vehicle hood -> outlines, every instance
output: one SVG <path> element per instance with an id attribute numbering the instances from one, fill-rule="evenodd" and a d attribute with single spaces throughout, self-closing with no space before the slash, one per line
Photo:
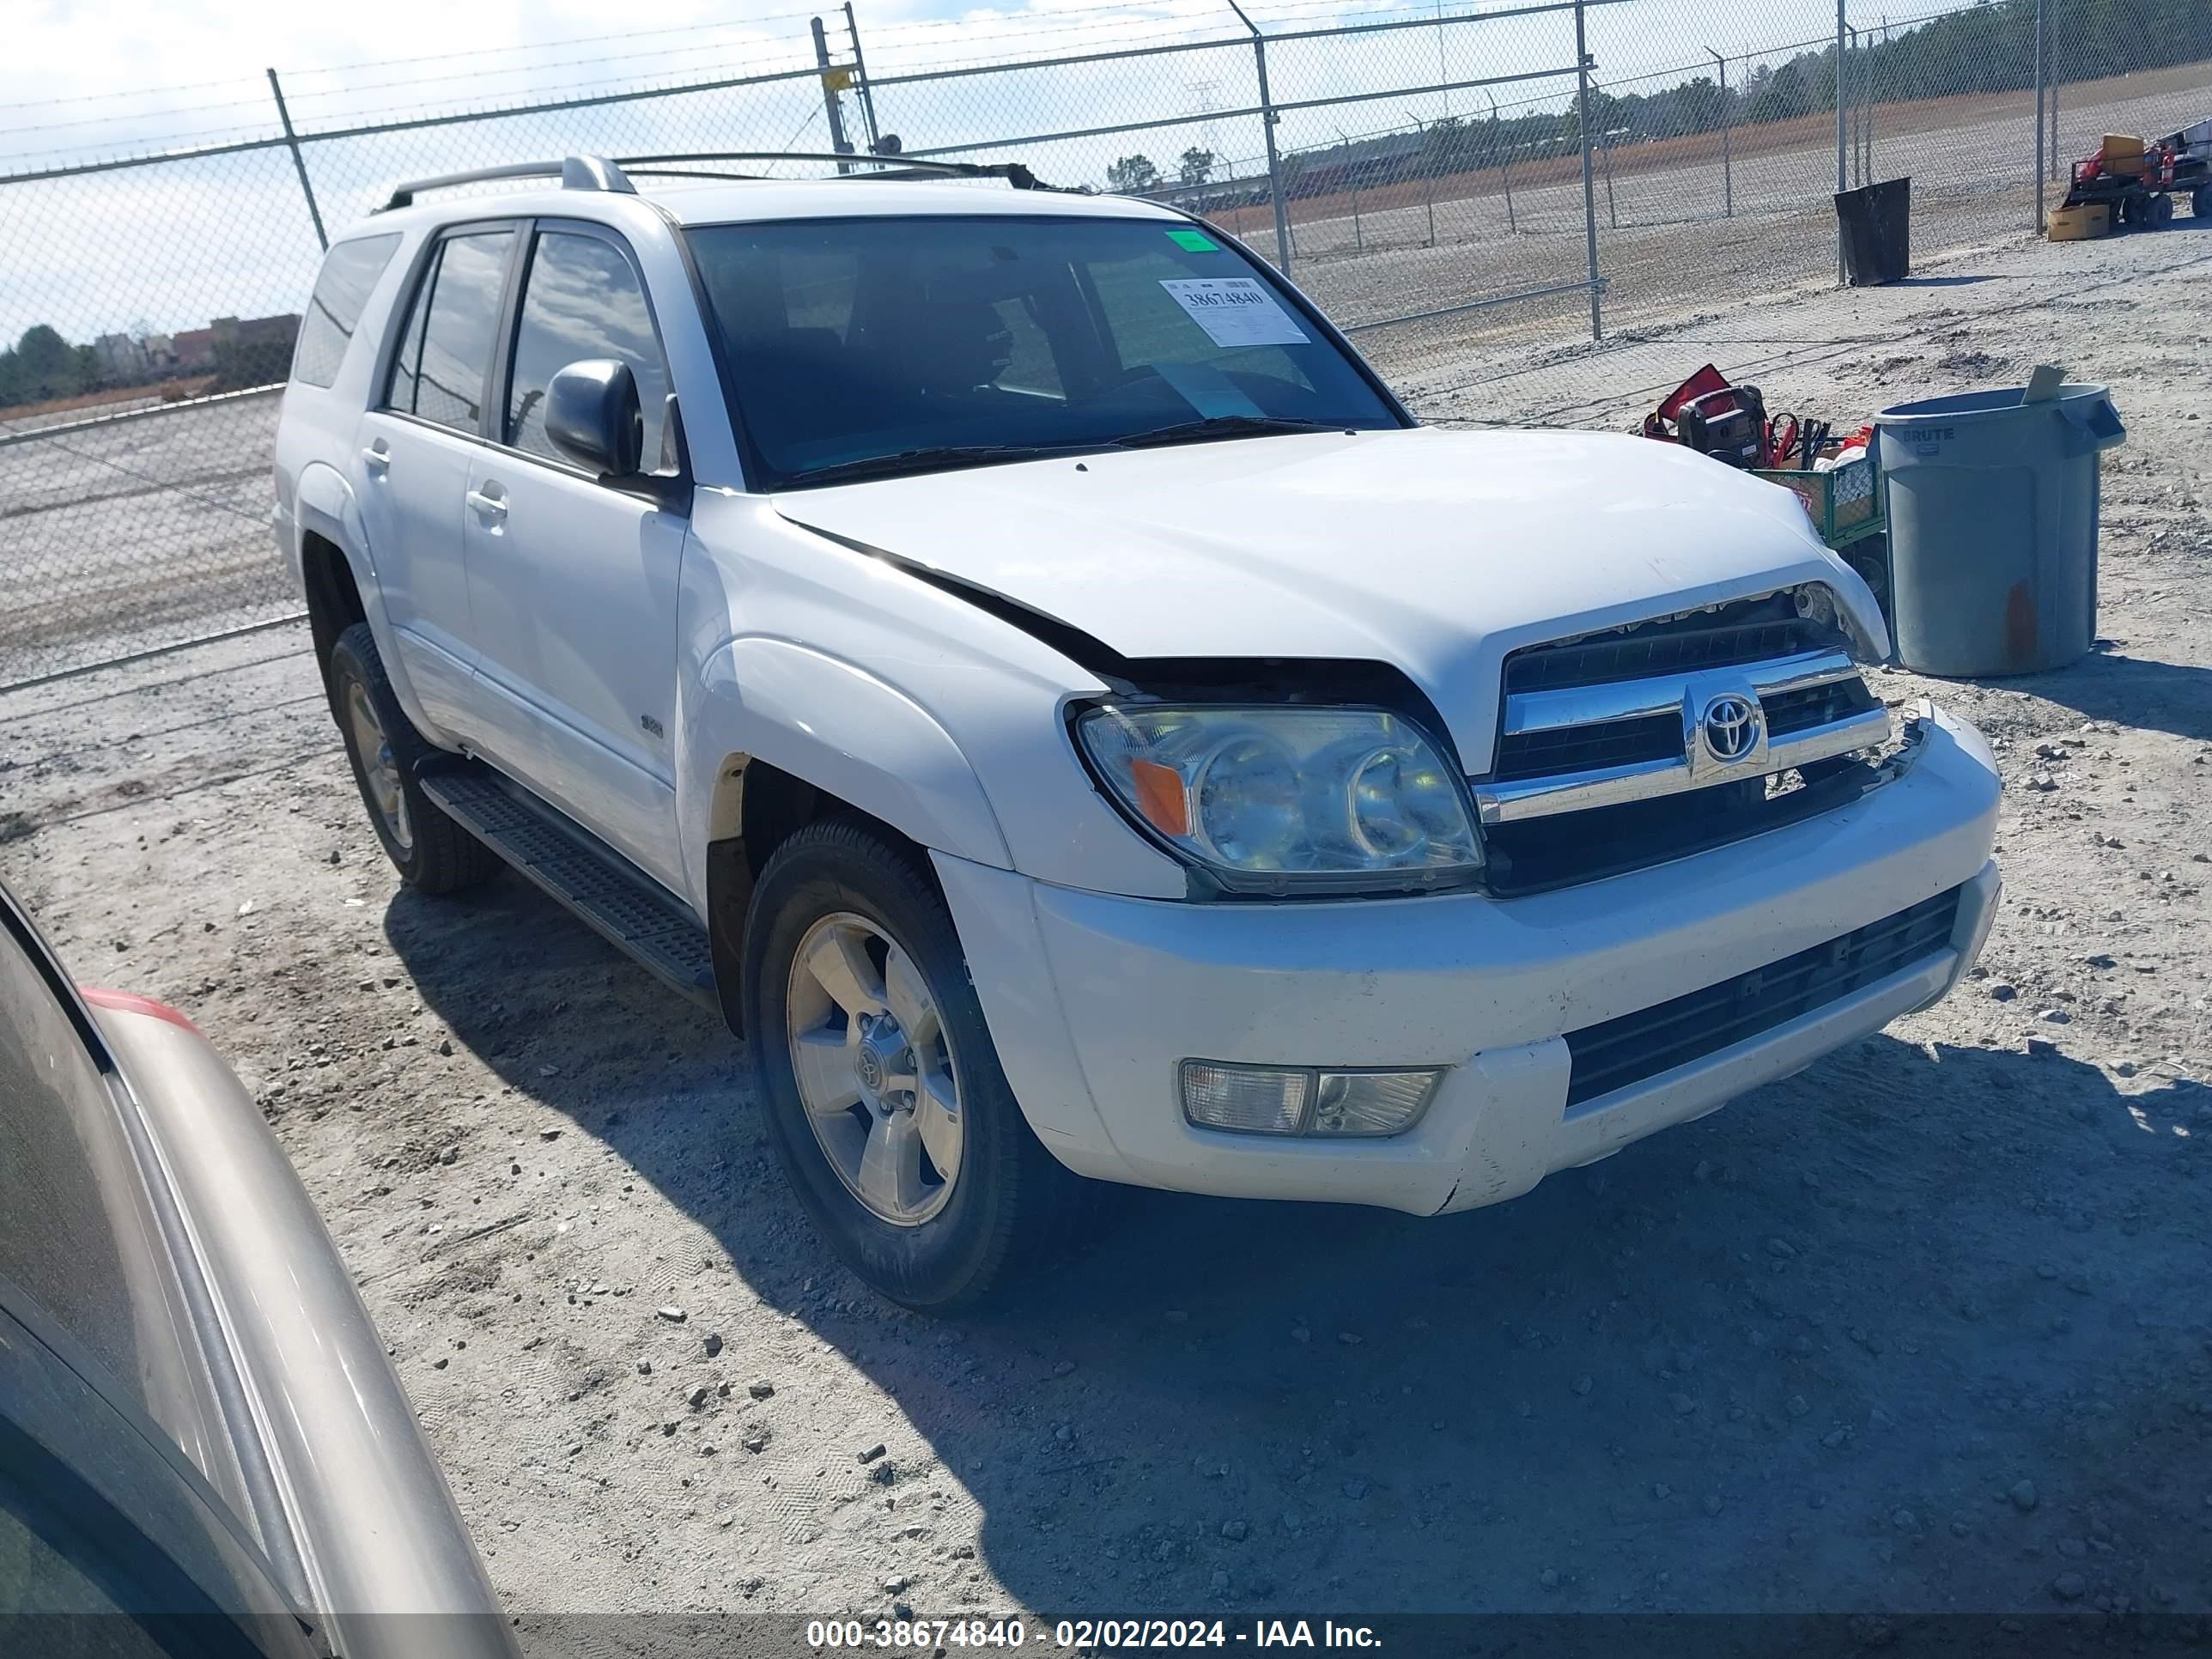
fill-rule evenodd
<path id="1" fill-rule="evenodd" d="M 1470 771 L 1485 770 L 1493 742 L 1503 658 L 1517 647 L 1817 580 L 1830 585 L 1871 647 L 1887 650 L 1881 620 L 1865 585 L 1818 542 L 1790 492 L 1673 445 L 1625 435 L 1540 430 L 1463 432 L 1418 428 L 1273 436 L 1048 459 L 781 493 L 774 504 L 787 520 L 996 595 L 1078 629 L 1125 659 L 1285 657 L 1382 661 L 1399 667 L 1431 698 Z"/>

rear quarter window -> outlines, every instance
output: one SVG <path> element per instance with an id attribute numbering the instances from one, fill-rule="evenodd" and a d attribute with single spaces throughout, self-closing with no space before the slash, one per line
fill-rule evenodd
<path id="1" fill-rule="evenodd" d="M 299 335 L 291 378 L 296 382 L 325 388 L 334 383 L 369 295 L 402 240 L 398 233 L 342 241 L 330 250 L 317 279 Z"/>

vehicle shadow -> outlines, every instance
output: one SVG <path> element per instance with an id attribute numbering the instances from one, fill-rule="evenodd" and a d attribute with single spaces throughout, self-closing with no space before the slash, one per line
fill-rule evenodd
<path id="1" fill-rule="evenodd" d="M 2212 669 L 2098 649 L 2060 670 L 1978 682 L 2025 693 L 2080 712 L 2084 717 L 2164 731 L 2191 740 L 2212 742 Z"/>
<path id="2" fill-rule="evenodd" d="M 1730 1108 L 1498 1207 L 1442 1218 L 1132 1193 L 1109 1236 L 1069 1267 L 985 1316 L 939 1323 L 892 1308 L 829 1261 L 782 1187 L 742 1073 L 740 1044 L 518 880 L 502 878 L 466 909 L 399 895 L 385 930 L 431 1010 L 550 1121 L 590 1134 L 708 1234 L 750 1291 L 843 1354 L 911 1425 L 879 1460 L 797 1435 L 755 1462 L 719 1460 L 741 1522 L 773 1473 L 775 1527 L 799 1513 L 911 1586 L 896 1596 L 933 1615 L 992 1606 L 959 1551 L 976 1507 L 982 1565 L 1024 1604 L 1056 1614 L 1487 1610 L 2006 1608 L 2049 1605 L 2046 1537 L 2096 1522 L 2130 1541 L 2131 1571 L 2198 1586 L 2191 1551 L 2203 1483 L 2186 1474 L 2204 1367 L 2199 1291 L 2212 1267 L 2198 1197 L 2212 1092 L 2172 1079 L 2120 1079 L 2065 1055 L 1869 1039 Z M 1995 1498 L 2030 1473 L 2041 1489 L 2039 1519 Z"/>

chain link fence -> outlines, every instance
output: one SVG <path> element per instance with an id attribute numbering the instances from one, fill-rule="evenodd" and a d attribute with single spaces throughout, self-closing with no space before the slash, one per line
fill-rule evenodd
<path id="1" fill-rule="evenodd" d="M 1909 174 L 1916 248 L 1963 247 L 2026 234 L 2104 131 L 2163 134 L 2212 115 L 2203 0 L 1983 0 L 1890 12 L 1779 0 L 1545 0 L 1474 11 L 1431 0 L 1226 0 L 1218 15 L 1137 5 L 1036 14 L 1011 33 L 974 21 L 864 32 L 850 11 L 749 24 L 740 50 L 717 38 L 718 72 L 660 85 L 682 29 L 611 37 L 579 58 L 488 70 L 422 58 L 173 92 L 160 112 L 185 140 L 113 156 L 114 116 L 37 120 L 1 134 L 0 470 L 0 687 L 289 617 L 298 604 L 269 536 L 270 447 L 292 344 L 324 241 L 374 208 L 398 179 L 576 153 L 828 149 L 1026 164 L 1045 181 L 1163 198 L 1196 212 L 1291 272 L 1425 416 L 1480 421 L 1501 379 L 1602 382 L 1610 342 L 1836 272 L 1835 191 Z M 518 96 L 485 105 L 501 73 L 519 78 Z"/>

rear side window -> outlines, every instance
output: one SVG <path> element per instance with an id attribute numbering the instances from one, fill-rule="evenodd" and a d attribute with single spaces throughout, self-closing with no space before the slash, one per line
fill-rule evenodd
<path id="1" fill-rule="evenodd" d="M 504 229 L 455 235 L 445 240 L 419 290 L 394 368 L 387 407 L 474 434 L 479 430 L 483 389 L 490 362 L 513 231 Z"/>
<path id="2" fill-rule="evenodd" d="M 545 434 L 544 402 L 551 376 L 571 363 L 587 359 L 613 359 L 629 365 L 635 379 L 643 418 L 643 454 L 649 467 L 659 455 L 670 380 L 641 281 L 623 253 L 609 241 L 587 234 L 548 231 L 539 236 L 527 276 L 519 320 L 507 415 L 506 441 L 516 448 L 566 464 Z"/>
<path id="3" fill-rule="evenodd" d="M 334 383 L 369 295 L 402 240 L 397 233 L 341 242 L 330 250 L 316 282 L 300 332 L 291 374 L 294 381 L 325 388 Z"/>

